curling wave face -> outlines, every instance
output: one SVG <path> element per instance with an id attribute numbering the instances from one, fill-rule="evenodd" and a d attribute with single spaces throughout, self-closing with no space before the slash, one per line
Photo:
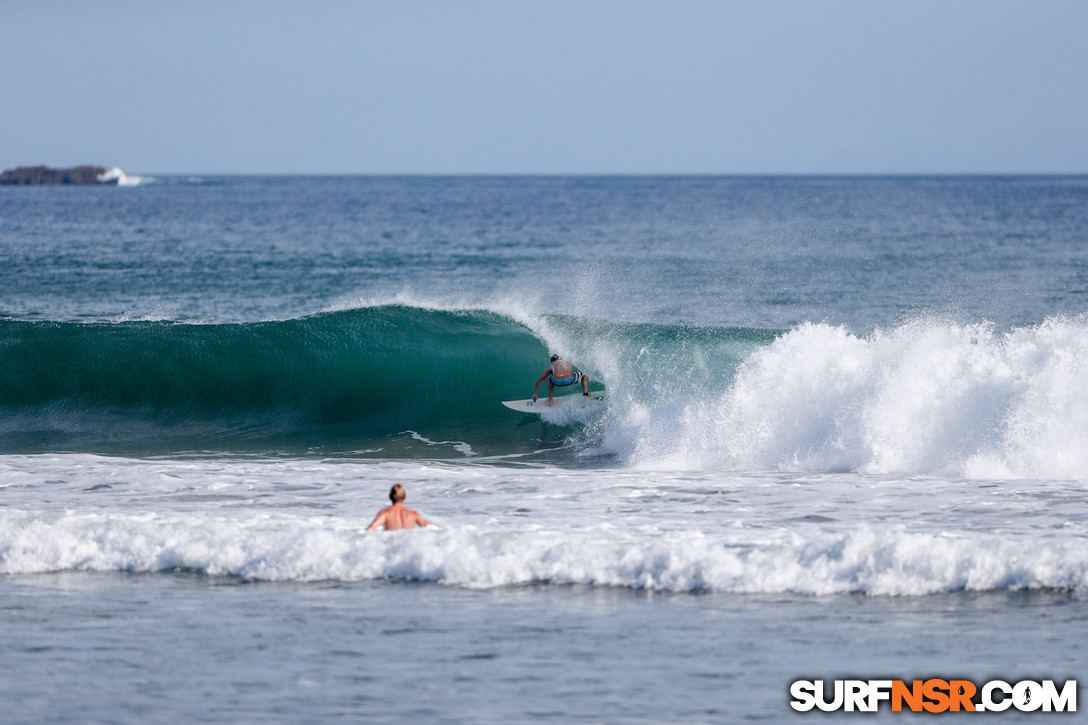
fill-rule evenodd
<path id="1" fill-rule="evenodd" d="M 44 323 L 8 321 L 0 323 L 2 366 L 0 370 L 0 446 L 10 451 L 63 449 L 128 451 L 125 447 L 176 450 L 191 447 L 227 450 L 239 448 L 270 452 L 282 448 L 291 452 L 328 442 L 348 445 L 412 428 L 443 431 L 462 427 L 487 429 L 496 390 L 510 392 L 512 380 L 531 378 L 544 349 L 523 327 L 486 313 L 463 314 L 384 307 L 275 322 L 213 325 L 136 322 L 113 324 Z"/>
<path id="2" fill-rule="evenodd" d="M 204 325 L 146 321 L 89 324 L 0 321 L 0 451 L 76 450 L 125 454 L 195 449 L 282 452 L 377 449 L 383 454 L 431 457 L 442 454 L 427 442 L 459 438 L 450 455 L 532 452 L 540 445 L 540 421 L 534 426 L 497 404 L 502 400 L 528 397 L 551 348 L 572 356 L 593 378 L 596 391 L 613 384 L 620 390 L 671 394 L 671 382 L 653 372 L 690 357 L 689 377 L 712 380 L 728 376 L 738 360 L 755 345 L 772 337 L 770 333 L 606 323 L 576 318 L 534 318 L 524 323 L 486 310 L 453 311 L 386 305 L 273 322 Z M 576 427 L 587 421 L 567 420 Z"/>

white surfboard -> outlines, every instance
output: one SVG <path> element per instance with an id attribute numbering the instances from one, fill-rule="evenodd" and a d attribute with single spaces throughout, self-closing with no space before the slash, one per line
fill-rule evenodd
<path id="1" fill-rule="evenodd" d="M 580 394 L 555 396 L 550 407 L 546 397 L 541 397 L 534 403 L 531 399 L 508 401 L 502 401 L 502 405 L 519 412 L 527 413 L 544 414 L 558 409 L 575 401 L 596 402 L 600 399 L 586 397 Z"/>

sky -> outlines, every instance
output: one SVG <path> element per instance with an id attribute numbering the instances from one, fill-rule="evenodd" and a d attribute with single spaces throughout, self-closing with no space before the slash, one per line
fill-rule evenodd
<path id="1" fill-rule="evenodd" d="M 364 1 L 360 0 L 236 1 L 0 0 L 0 166 L 94 164 L 123 167 L 128 173 L 229 174 L 829 174 L 1088 173 L 1088 0 L 726 0 Z"/>

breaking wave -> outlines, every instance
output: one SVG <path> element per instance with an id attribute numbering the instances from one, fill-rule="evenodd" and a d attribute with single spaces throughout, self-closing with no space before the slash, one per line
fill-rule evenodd
<path id="1" fill-rule="evenodd" d="M 283 452 L 375 450 L 382 456 L 423 457 L 526 453 L 557 446 L 574 456 L 601 455 L 621 465 L 652 468 L 884 473 L 980 478 L 1086 478 L 1088 470 L 1088 320 L 1054 318 L 1039 325 L 1009 330 L 924 319 L 862 336 L 840 326 L 810 323 L 785 331 L 611 322 L 580 317 L 507 314 L 484 309 L 444 310 L 399 305 L 380 305 L 273 322 L 218 324 L 135 321 L 89 324 L 0 320 L 0 452 L 84 451 L 129 454 L 186 450 Z M 589 375 L 606 404 L 563 420 L 520 415 L 499 406 L 499 401 L 528 397 L 550 351 L 561 353 Z"/>
<path id="2" fill-rule="evenodd" d="M 127 187 L 135 186 L 152 181 L 150 177 L 126 174 L 120 167 L 113 167 L 98 176 L 98 181 L 104 183 L 116 183 L 118 186 Z"/>

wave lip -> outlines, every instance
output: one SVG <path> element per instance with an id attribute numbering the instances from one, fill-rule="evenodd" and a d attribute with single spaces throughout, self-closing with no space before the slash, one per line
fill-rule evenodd
<path id="1" fill-rule="evenodd" d="M 846 532 L 756 534 L 728 537 L 698 533 L 639 535 L 586 531 L 475 529 L 363 532 L 364 522 L 265 516 L 244 520 L 188 515 L 40 513 L 10 512 L 0 513 L 0 574 L 28 574 L 71 570 L 90 571 L 165 572 L 181 570 L 260 581 L 318 581 L 413 580 L 477 589 L 536 584 L 573 584 L 681 592 L 780 593 L 819 595 L 854 593 L 883 596 L 914 596 L 943 592 L 1088 588 L 1088 553 L 1077 541 L 1006 541 L 992 535 L 950 536 L 873 529 L 863 525 Z"/>

